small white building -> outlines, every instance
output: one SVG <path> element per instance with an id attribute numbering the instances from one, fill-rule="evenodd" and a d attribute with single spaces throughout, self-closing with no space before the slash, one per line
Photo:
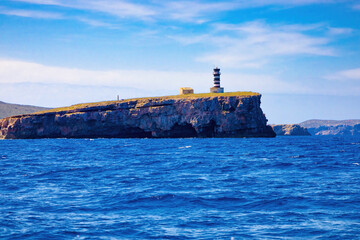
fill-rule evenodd
<path id="1" fill-rule="evenodd" d="M 189 94 L 193 94 L 194 92 L 194 90 L 192 88 L 188 87 L 182 87 L 184 88 L 180 88 L 180 95 Z"/>

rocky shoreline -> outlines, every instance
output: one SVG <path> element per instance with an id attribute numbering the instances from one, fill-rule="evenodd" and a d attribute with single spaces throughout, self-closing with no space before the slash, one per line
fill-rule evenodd
<path id="1" fill-rule="evenodd" d="M 192 95 L 184 97 L 167 97 L 132 99 L 119 101 L 107 102 L 99 104 L 84 104 L 60 109 L 56 109 L 44 112 L 8 117 L 0 120 L 0 138 L 5 139 L 57 138 L 165 138 L 188 137 L 276 137 L 275 132 L 267 124 L 267 120 L 260 107 L 261 95 L 256 93 L 245 95 L 239 91 L 238 93 Z"/>

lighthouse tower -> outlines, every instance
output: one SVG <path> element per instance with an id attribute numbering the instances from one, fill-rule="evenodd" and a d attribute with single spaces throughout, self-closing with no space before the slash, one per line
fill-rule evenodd
<path id="1" fill-rule="evenodd" d="M 224 92 L 224 88 L 221 88 L 220 85 L 220 74 L 221 76 L 220 70 L 217 66 L 214 70 L 213 68 L 214 72 L 213 71 L 214 79 L 214 87 L 210 88 L 210 92 L 213 93 L 222 93 Z"/>

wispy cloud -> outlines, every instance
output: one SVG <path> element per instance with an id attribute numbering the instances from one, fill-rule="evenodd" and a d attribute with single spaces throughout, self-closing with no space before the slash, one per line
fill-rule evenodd
<path id="1" fill-rule="evenodd" d="M 28 10 L 12 9 L 8 9 L 0 8 L 0 14 L 15 16 L 32 18 L 45 19 L 62 19 L 63 17 L 63 15 L 59 13 L 50 12 L 40 11 Z"/>
<path id="2" fill-rule="evenodd" d="M 81 16 L 70 16 L 62 14 L 63 13 L 44 11 L 26 10 L 16 9 L 0 8 L 0 14 L 12 16 L 41 19 L 51 19 L 55 20 L 62 19 L 60 20 L 66 19 L 75 20 L 86 24 L 91 26 L 98 27 L 103 27 L 115 29 L 118 29 L 119 27 L 113 24 L 107 23 L 102 21 L 89 18 Z"/>
<path id="3" fill-rule="evenodd" d="M 357 4 L 353 6 L 353 9 L 358 10 L 360 10 L 360 4 Z"/>
<path id="4" fill-rule="evenodd" d="M 56 0 L 15 0 L 13 1 L 23 2 L 35 4 L 48 5 L 56 5 L 58 1 Z"/>
<path id="5" fill-rule="evenodd" d="M 126 70 L 122 69 L 103 71 L 48 66 L 36 63 L 21 61 L 0 59 L 0 95 L 8 101 L 42 105 L 46 102 L 47 106 L 57 106 L 73 104 L 81 102 L 98 101 L 115 99 L 117 94 L 124 98 L 147 96 L 158 96 L 177 93 L 180 87 L 189 86 L 194 88 L 196 92 L 207 92 L 212 84 L 212 77 L 211 72 L 183 72 L 147 70 Z M 301 83 L 282 80 L 275 76 L 264 74 L 255 74 L 233 73 L 222 74 L 222 86 L 228 91 L 250 90 L 263 93 L 290 94 L 301 94 L 358 95 L 360 88 L 352 85 L 342 88 L 327 86 L 323 87 L 307 86 Z M 341 73 L 346 76 L 360 79 L 360 69 Z"/>
<path id="6" fill-rule="evenodd" d="M 234 0 L 217 2 L 199 1 L 188 1 L 169 1 L 165 2 L 162 6 L 163 11 L 159 11 L 162 17 L 189 22 L 202 23 L 208 21 L 212 19 L 212 15 L 228 11 L 233 11 L 239 9 L 255 8 L 269 6 L 279 6 L 292 7 L 304 5 L 317 4 L 325 4 L 334 3 L 334 0 L 266 0 L 268 1 L 260 0 Z"/>
<path id="7" fill-rule="evenodd" d="M 331 75 L 326 76 L 325 78 L 331 80 L 350 81 L 348 80 L 356 81 L 360 81 L 360 68 L 356 68 L 354 69 L 350 69 L 337 72 Z"/>
<path id="8" fill-rule="evenodd" d="M 36 4 L 48 5 L 52 5 L 82 10 L 88 10 L 96 12 L 101 12 L 109 14 L 121 18 L 132 17 L 142 19 L 148 19 L 156 13 L 146 5 L 139 4 L 135 4 L 127 1 L 109 0 L 75 0 L 71 1 L 61 0 L 47 0 L 43 1 L 37 0 L 15 0 L 17 1 Z"/>
<path id="9" fill-rule="evenodd" d="M 350 28 L 335 28 L 329 27 L 328 29 L 329 34 L 334 35 L 346 35 L 352 33 L 354 30 Z"/>
<path id="10" fill-rule="evenodd" d="M 317 4 L 321 4 L 336 3 L 336 0 L 271 0 L 267 1 L 259 0 L 250 1 L 255 5 L 300 5 Z M 243 2 L 250 2 L 248 1 L 240 1 Z"/>
<path id="11" fill-rule="evenodd" d="M 0 83 L 25 83 L 64 84 L 70 84 L 88 86 L 105 86 L 138 88 L 140 86 L 143 88 L 154 88 L 154 86 L 167 86 L 167 88 L 174 88 L 176 89 L 184 84 L 187 85 L 197 83 L 191 81 L 195 79 L 211 78 L 211 73 L 206 74 L 202 73 L 188 72 L 158 71 L 154 70 L 118 70 L 98 71 L 82 69 L 58 67 L 48 66 L 36 63 L 11 60 L 0 60 Z"/>
<path id="12" fill-rule="evenodd" d="M 188 22 L 203 23 L 211 19 L 211 14 L 225 11 L 234 10 L 238 7 L 238 4 L 234 2 L 224 2 L 208 3 L 193 1 L 171 1 L 169 2 L 165 2 L 163 6 L 162 5 L 163 12 L 162 16 L 166 18 Z"/>
<path id="13" fill-rule="evenodd" d="M 204 72 L 165 71 L 147 70 L 127 70 L 121 69 L 117 70 L 99 71 L 48 66 L 36 63 L 12 60 L 0 59 L 0 84 L 19 84 L 23 83 L 42 84 L 63 84 L 92 87 L 106 87 L 131 88 L 143 91 L 150 89 L 157 91 L 164 89 L 177 92 L 180 87 L 189 86 L 193 87 L 197 92 L 207 92 L 212 85 L 212 71 Z M 223 83 L 227 90 L 233 90 L 244 89 L 265 92 L 294 92 L 305 91 L 304 87 L 291 83 L 287 83 L 280 80 L 275 77 L 265 75 L 228 73 L 223 78 Z"/>
<path id="14" fill-rule="evenodd" d="M 213 15 L 227 11 L 232 11 L 237 9 L 254 8 L 268 6 L 283 6 L 290 7 L 313 4 L 326 4 L 336 2 L 332 0 L 270 0 L 266 1 L 262 0 L 255 0 L 251 1 L 245 0 L 231 0 L 219 2 L 213 2 L 197 0 L 191 1 L 145 1 L 141 3 L 133 3 L 129 1 L 121 0 L 75 0 L 71 1 L 63 0 L 14 0 L 17 1 L 35 4 L 52 5 L 76 9 L 83 10 L 87 10 L 104 13 L 115 16 L 119 18 L 128 18 L 144 20 L 150 20 L 169 19 L 187 22 L 199 23 L 200 24 L 213 19 Z"/>
<path id="15" fill-rule="evenodd" d="M 207 44 L 213 46 L 211 51 L 201 56 L 197 57 L 198 61 L 214 64 L 219 64 L 223 66 L 240 68 L 259 67 L 264 65 L 269 59 L 280 56 L 299 55 L 307 55 L 332 56 L 336 55 L 336 51 L 327 45 L 332 40 L 328 37 L 316 37 L 306 32 L 315 29 L 317 25 L 270 25 L 260 21 L 256 21 L 237 25 L 229 24 L 218 24 L 214 25 L 215 31 L 207 35 L 191 36 L 187 37 L 183 36 L 173 36 L 173 38 L 184 44 L 191 44 L 198 43 Z"/>
<path id="16" fill-rule="evenodd" d="M 113 24 L 108 23 L 98 20 L 88 18 L 84 17 L 74 17 L 73 19 L 86 24 L 91 26 L 98 27 L 104 27 L 112 29 L 118 29 L 119 27 Z"/>

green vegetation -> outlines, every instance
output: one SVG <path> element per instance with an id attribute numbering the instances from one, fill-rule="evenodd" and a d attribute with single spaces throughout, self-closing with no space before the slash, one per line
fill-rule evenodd
<path id="1" fill-rule="evenodd" d="M 200 98 L 208 98 L 226 96 L 224 97 L 233 96 L 238 96 L 245 97 L 261 95 L 259 93 L 249 92 L 227 92 L 225 93 L 203 93 L 195 94 L 177 95 L 167 96 L 153 97 L 137 98 L 127 99 L 116 101 L 105 101 L 101 102 L 89 103 L 78 104 L 67 107 L 56 108 L 45 111 L 37 112 L 34 114 L 45 113 L 56 112 L 67 111 L 91 107 L 105 106 L 117 103 L 133 101 L 143 101 L 154 100 L 159 101 L 169 99 L 177 99 Z"/>

